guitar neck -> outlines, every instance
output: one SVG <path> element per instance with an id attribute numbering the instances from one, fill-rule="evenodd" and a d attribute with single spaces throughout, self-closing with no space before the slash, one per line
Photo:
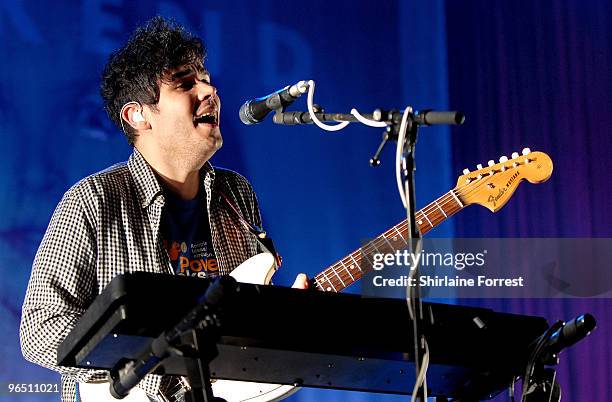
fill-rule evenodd
<path id="1" fill-rule="evenodd" d="M 360 279 L 364 273 L 372 270 L 372 255 L 378 253 L 382 254 L 393 253 L 398 250 L 402 250 L 407 246 L 408 230 L 408 221 L 404 220 L 355 251 L 318 274 L 313 279 L 314 285 L 318 290 L 339 292 Z M 457 196 L 453 189 L 416 213 L 416 222 L 421 234 L 425 234 L 456 213 L 463 209 L 464 205 Z"/>

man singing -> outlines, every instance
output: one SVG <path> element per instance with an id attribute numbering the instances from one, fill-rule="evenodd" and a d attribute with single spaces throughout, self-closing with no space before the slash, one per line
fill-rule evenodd
<path id="1" fill-rule="evenodd" d="M 201 41 L 175 24 L 157 17 L 135 31 L 125 46 L 111 55 L 102 77 L 101 92 L 108 115 L 126 135 L 134 150 L 127 163 L 121 163 L 83 179 L 66 192 L 55 211 L 36 256 L 23 307 L 20 334 L 24 358 L 62 373 L 62 401 L 76 401 L 76 383 L 98 382 L 107 380 L 107 372 L 56 366 L 57 348 L 93 300 L 116 275 L 136 271 L 206 277 L 228 274 L 242 262 L 261 251 L 255 236 L 246 229 L 241 220 L 261 227 L 260 213 L 253 189 L 246 179 L 233 171 L 213 167 L 209 160 L 222 144 L 219 119 L 220 99 L 204 64 L 205 51 Z M 149 374 L 132 393 L 140 393 L 148 399 L 157 399 L 163 392 L 167 379 Z M 307 277 L 300 273 L 294 287 L 307 287 Z"/>

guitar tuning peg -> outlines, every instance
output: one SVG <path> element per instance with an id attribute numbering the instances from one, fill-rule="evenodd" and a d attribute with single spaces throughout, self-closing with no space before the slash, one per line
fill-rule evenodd
<path id="1" fill-rule="evenodd" d="M 527 148 L 523 148 L 522 153 L 523 156 L 525 156 L 529 154 L 530 152 L 531 154 L 531 152 L 530 148 L 526 147 Z"/>
<path id="2" fill-rule="evenodd" d="M 483 168 L 482 164 L 477 164 L 477 170 L 479 170 Z"/>
<path id="3" fill-rule="evenodd" d="M 489 160 L 488 162 L 488 166 L 490 167 L 494 165 L 496 163 L 492 160 Z"/>
<path id="4" fill-rule="evenodd" d="M 513 159 L 517 158 L 519 156 L 518 152 L 513 152 L 511 156 L 512 158 Z"/>
<path id="5" fill-rule="evenodd" d="M 508 157 L 507 156 L 503 156 L 499 158 L 499 162 L 502 163 L 506 162 L 508 161 Z"/>
<path id="6" fill-rule="evenodd" d="M 470 173 L 470 170 L 468 168 L 464 168 L 466 169 L 463 169 L 463 174 L 466 175 Z"/>

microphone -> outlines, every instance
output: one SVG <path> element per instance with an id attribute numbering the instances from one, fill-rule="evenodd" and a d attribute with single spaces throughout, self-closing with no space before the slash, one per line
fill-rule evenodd
<path id="1" fill-rule="evenodd" d="M 547 341 L 547 350 L 549 354 L 556 355 L 564 349 L 573 345 L 588 335 L 596 326 L 596 319 L 590 314 L 586 313 L 575 318 L 565 324 L 550 336 Z"/>
<path id="2" fill-rule="evenodd" d="M 239 111 L 239 115 L 240 119 L 244 124 L 249 125 L 256 124 L 262 122 L 271 111 L 286 107 L 292 103 L 300 96 L 308 90 L 308 82 L 303 80 L 291 86 L 288 86 L 280 90 L 260 98 L 253 99 L 246 102 L 242 105 Z"/>

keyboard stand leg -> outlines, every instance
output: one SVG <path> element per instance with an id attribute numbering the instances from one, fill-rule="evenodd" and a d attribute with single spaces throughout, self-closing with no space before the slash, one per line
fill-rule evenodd
<path id="1" fill-rule="evenodd" d="M 189 381 L 191 386 L 191 391 L 186 394 L 185 402 L 226 402 L 224 399 L 215 397 L 213 394 L 210 379 L 209 363 L 219 354 L 216 345 L 216 338 L 213 336 L 206 336 L 206 332 L 198 329 L 193 329 L 190 334 L 192 346 L 195 350 L 197 358 L 186 359 L 186 363 Z"/>

